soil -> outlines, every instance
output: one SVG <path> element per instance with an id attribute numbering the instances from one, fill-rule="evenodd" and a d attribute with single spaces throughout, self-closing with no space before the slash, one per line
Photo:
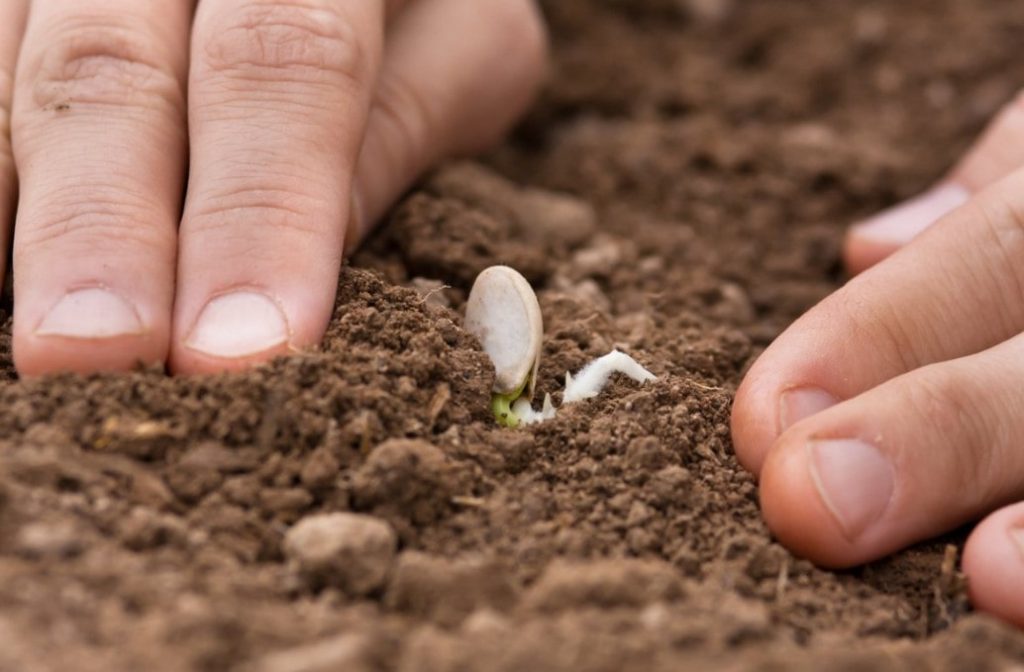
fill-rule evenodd
<path id="1" fill-rule="evenodd" d="M 1024 79 L 1024 4 L 1012 0 L 547 0 L 554 41 L 553 76 L 540 104 L 511 140 L 484 160 L 447 165 L 410 194 L 341 275 L 336 315 L 323 346 L 244 374 L 172 380 L 158 370 L 118 376 L 17 381 L 10 363 L 8 323 L 0 344 L 0 670 L 506 671 L 1007 669 L 1024 661 L 1024 635 L 969 610 L 957 564 L 963 531 L 849 573 L 823 572 L 778 546 L 759 519 L 756 482 L 734 461 L 728 430 L 731 395 L 751 361 L 790 321 L 841 283 L 840 242 L 847 223 L 923 188 L 943 172 Z M 559 395 L 565 373 L 618 346 L 660 376 L 644 387 L 619 379 L 599 398 L 563 410 L 555 421 L 527 430 L 500 430 L 488 411 L 493 372 L 476 342 L 461 329 L 460 311 L 475 273 L 496 262 L 514 265 L 537 287 L 546 322 L 546 341 L 538 388 Z"/>

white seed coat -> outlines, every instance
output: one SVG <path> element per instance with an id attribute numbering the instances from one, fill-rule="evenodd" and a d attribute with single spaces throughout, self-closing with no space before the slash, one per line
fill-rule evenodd
<path id="1" fill-rule="evenodd" d="M 529 379 L 528 388 L 523 395 L 532 399 L 541 351 L 543 335 L 543 325 L 540 308 L 535 294 L 526 279 L 514 269 L 504 266 L 494 266 L 481 272 L 474 284 L 467 302 L 465 328 L 478 338 L 495 367 L 496 375 L 494 390 L 497 394 L 512 394 Z"/>

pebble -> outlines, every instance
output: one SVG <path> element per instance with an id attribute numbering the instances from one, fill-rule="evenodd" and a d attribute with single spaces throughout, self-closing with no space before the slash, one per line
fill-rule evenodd
<path id="1" fill-rule="evenodd" d="M 339 588 L 352 596 L 365 596 L 384 586 L 395 558 L 397 546 L 397 535 L 387 523 L 374 517 L 348 513 L 331 513 L 309 516 L 301 520 L 287 532 L 284 542 L 284 553 L 296 566 L 309 586 L 315 588 L 329 586 Z"/>
<path id="2" fill-rule="evenodd" d="M 35 559 L 50 558 L 63 559 L 78 555 L 84 549 L 84 542 L 78 530 L 73 524 L 67 521 L 37 522 L 26 525 L 19 530 L 15 539 L 14 548 L 17 553 L 22 556 Z"/>

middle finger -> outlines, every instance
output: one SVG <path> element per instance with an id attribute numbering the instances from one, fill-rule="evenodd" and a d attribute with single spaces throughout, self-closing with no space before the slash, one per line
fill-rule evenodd
<path id="1" fill-rule="evenodd" d="M 188 198 L 180 236 L 179 282 L 172 349 L 172 367 L 181 373 L 240 367 L 258 359 L 318 342 L 330 317 L 341 259 L 353 170 L 359 154 L 382 51 L 386 6 L 384 0 L 203 0 L 196 16 L 190 91 L 192 165 Z"/>

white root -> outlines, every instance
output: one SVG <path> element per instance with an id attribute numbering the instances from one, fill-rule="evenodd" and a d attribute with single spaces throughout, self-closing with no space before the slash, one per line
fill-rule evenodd
<path id="1" fill-rule="evenodd" d="M 630 356 L 618 350 L 612 352 L 588 364 L 574 376 L 567 372 L 565 391 L 563 395 L 563 405 L 573 403 L 598 396 L 607 384 L 610 377 L 613 373 L 621 373 L 641 384 L 656 380 L 656 376 L 642 366 Z"/>
<path id="2" fill-rule="evenodd" d="M 656 376 L 646 369 L 630 356 L 618 350 L 614 351 L 589 363 L 574 376 L 566 372 L 566 387 L 563 396 L 563 406 L 598 396 L 607 384 L 612 374 L 617 373 L 624 374 L 640 384 L 657 380 Z M 543 407 L 540 412 L 534 410 L 527 399 L 519 399 L 511 408 L 525 426 L 553 419 L 557 412 L 551 401 L 550 395 L 546 395 Z"/>

